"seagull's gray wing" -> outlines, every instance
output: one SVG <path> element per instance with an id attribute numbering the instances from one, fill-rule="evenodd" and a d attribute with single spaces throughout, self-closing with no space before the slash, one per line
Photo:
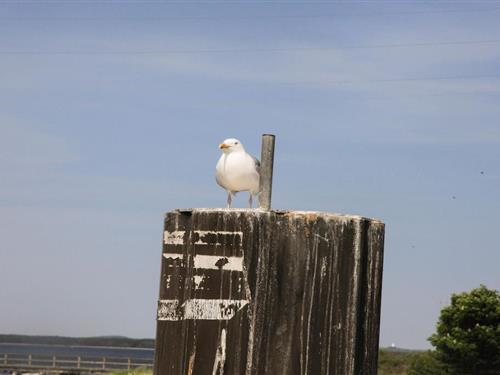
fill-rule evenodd
<path id="1" fill-rule="evenodd" d="M 252 156 L 253 159 L 255 164 L 255 168 L 257 171 L 260 177 L 260 161 L 256 158 Z"/>

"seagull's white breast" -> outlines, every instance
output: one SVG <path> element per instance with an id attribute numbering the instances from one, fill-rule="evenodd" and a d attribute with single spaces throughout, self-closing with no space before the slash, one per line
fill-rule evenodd
<path id="1" fill-rule="evenodd" d="M 255 160 L 243 150 L 238 152 L 224 153 L 220 158 L 216 166 L 216 182 L 225 189 L 232 192 L 249 191 L 253 194 L 257 194 L 259 191 L 259 174 L 256 167 Z"/>

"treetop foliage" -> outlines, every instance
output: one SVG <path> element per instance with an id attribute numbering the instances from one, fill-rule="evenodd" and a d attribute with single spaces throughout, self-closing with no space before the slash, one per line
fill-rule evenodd
<path id="1" fill-rule="evenodd" d="M 436 348 L 437 358 L 443 363 L 448 366 L 452 374 L 463 375 L 500 374 L 500 293 L 495 290 L 491 290 L 482 285 L 480 287 L 468 292 L 452 295 L 450 305 L 442 309 L 437 326 L 437 331 L 429 339 L 432 344 Z"/>

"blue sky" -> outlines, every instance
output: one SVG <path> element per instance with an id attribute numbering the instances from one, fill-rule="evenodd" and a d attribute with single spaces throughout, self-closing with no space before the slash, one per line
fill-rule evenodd
<path id="1" fill-rule="evenodd" d="M 428 348 L 427 337 L 433 332 L 440 309 L 447 304 L 451 294 L 483 285 L 500 289 L 498 226 L 500 179 L 500 1 L 371 2 L 187 1 L 0 0 L 0 275 L 0 333 L 47 334 L 82 336 L 120 334 L 135 337 L 154 337 L 160 262 L 163 212 L 179 207 L 222 207 L 226 196 L 214 181 L 214 169 L 219 153 L 217 146 L 223 138 L 238 137 L 254 155 L 258 155 L 261 133 L 277 134 L 273 204 L 274 208 L 320 210 L 376 217 L 386 222 L 386 239 L 381 330 L 381 346 L 393 344 L 409 348 Z M 246 195 L 236 198 L 236 206 L 246 205 Z"/>

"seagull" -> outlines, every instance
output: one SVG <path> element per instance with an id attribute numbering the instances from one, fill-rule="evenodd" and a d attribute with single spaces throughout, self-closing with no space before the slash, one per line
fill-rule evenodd
<path id="1" fill-rule="evenodd" d="M 230 138 L 223 141 L 219 146 L 223 153 L 217 163 L 216 168 L 216 180 L 217 184 L 227 191 L 227 208 L 231 208 L 232 198 L 237 192 L 244 191 L 249 191 L 249 205 L 252 209 L 253 195 L 258 195 L 260 189 L 259 185 L 260 175 L 260 163 L 257 159 L 246 152 L 242 143 L 238 140 L 234 138 Z"/>

